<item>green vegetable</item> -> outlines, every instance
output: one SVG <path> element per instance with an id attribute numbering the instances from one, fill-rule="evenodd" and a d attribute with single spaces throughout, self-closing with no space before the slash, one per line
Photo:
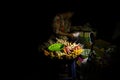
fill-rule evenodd
<path id="1" fill-rule="evenodd" d="M 64 47 L 64 45 L 60 43 L 56 43 L 51 45 L 48 47 L 48 50 L 53 51 L 59 51 L 63 49 Z"/>

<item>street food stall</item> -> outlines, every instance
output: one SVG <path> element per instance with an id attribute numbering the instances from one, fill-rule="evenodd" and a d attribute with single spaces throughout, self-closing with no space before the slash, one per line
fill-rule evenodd
<path id="1" fill-rule="evenodd" d="M 105 44 L 106 42 L 103 40 L 100 41 L 103 43 L 104 41 L 104 45 L 99 42 L 100 40 L 93 40 L 95 39 L 93 35 L 93 37 L 91 37 L 91 33 L 93 33 L 96 37 L 96 32 L 92 32 L 91 30 L 84 30 L 76 32 L 73 35 L 78 37 L 77 40 L 76 40 L 72 42 L 62 39 L 56 38 L 56 41 L 54 42 L 47 41 L 50 42 L 44 50 L 44 55 L 49 58 L 55 61 L 61 62 L 67 64 L 69 64 L 68 68 L 69 66 L 71 69 L 71 75 L 73 80 L 76 79 L 77 76 L 76 71 L 77 73 L 76 67 L 79 67 L 81 64 L 82 63 L 84 64 L 85 63 L 89 60 L 93 58 L 94 58 L 95 63 L 99 64 L 100 62 L 99 60 L 104 57 L 102 56 L 102 55 L 106 54 L 105 51 L 106 50 L 101 50 L 103 47 L 105 45 L 105 48 L 110 46 L 110 44 L 108 45 Z M 99 46 L 102 46 L 100 49 Z M 106 60 L 105 59 L 105 57 L 104 60 L 105 61 L 108 61 Z"/>
<path id="2" fill-rule="evenodd" d="M 85 59 L 85 57 L 88 57 L 90 50 L 89 49 L 89 53 L 88 51 L 87 53 L 88 49 L 84 49 L 84 45 L 79 43 L 71 42 L 61 39 L 56 38 L 56 42 L 55 42 L 51 44 L 49 44 L 49 45 L 46 49 L 44 53 L 45 55 L 51 59 L 53 59 L 57 61 L 60 60 L 58 61 L 63 61 L 64 63 L 69 64 L 69 67 L 71 67 L 71 71 L 70 71 L 72 75 L 71 75 L 74 80 L 76 77 L 76 59 L 78 59 L 78 58 L 82 53 L 82 57 L 83 55 Z M 84 58 L 82 58 L 80 58 L 82 59 Z"/>

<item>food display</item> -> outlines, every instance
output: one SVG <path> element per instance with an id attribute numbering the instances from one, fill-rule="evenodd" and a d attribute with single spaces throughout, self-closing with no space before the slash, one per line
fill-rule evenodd
<path id="1" fill-rule="evenodd" d="M 78 44 L 76 43 L 69 42 L 65 40 L 61 39 L 56 39 L 58 40 L 54 43 L 49 45 L 47 49 L 47 50 L 44 51 L 44 53 L 46 56 L 50 56 L 52 58 L 64 59 L 65 58 L 69 59 L 73 59 L 80 55 L 84 50 L 83 47 L 83 45 L 79 43 Z"/>

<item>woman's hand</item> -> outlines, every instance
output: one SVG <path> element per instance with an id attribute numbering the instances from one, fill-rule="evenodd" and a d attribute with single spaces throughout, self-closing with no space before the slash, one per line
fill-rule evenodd
<path id="1" fill-rule="evenodd" d="M 68 37 L 73 38 L 74 38 L 73 34 L 68 34 Z"/>

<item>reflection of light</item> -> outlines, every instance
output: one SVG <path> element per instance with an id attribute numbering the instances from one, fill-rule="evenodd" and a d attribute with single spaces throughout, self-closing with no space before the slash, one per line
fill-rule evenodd
<path id="1" fill-rule="evenodd" d="M 78 37 L 80 33 L 81 32 L 77 32 L 73 33 L 73 35 L 74 37 Z"/>

